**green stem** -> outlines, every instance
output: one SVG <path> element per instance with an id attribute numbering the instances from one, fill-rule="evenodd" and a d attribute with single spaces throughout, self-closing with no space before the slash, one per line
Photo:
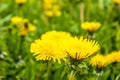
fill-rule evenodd
<path id="1" fill-rule="evenodd" d="M 72 70 L 68 78 L 68 80 L 76 80 L 74 71 Z"/>
<path id="2" fill-rule="evenodd" d="M 88 21 L 90 17 L 90 10 L 91 4 L 91 0 L 88 0 L 88 3 L 86 16 L 87 19 L 86 20 Z"/>
<path id="3" fill-rule="evenodd" d="M 84 1 L 82 1 L 80 5 L 80 18 L 81 22 L 84 22 Z"/>
<path id="4" fill-rule="evenodd" d="M 48 65 L 47 71 L 47 75 L 45 79 L 45 80 L 49 80 L 50 74 L 51 74 L 52 62 L 49 62 Z"/>
<path id="5" fill-rule="evenodd" d="M 103 1 L 104 0 L 98 0 L 99 5 L 102 10 L 104 6 Z"/>
<path id="6" fill-rule="evenodd" d="M 42 72 L 42 71 L 45 66 L 45 64 L 41 64 L 41 66 L 37 75 L 36 80 L 40 80 L 40 79 Z"/>

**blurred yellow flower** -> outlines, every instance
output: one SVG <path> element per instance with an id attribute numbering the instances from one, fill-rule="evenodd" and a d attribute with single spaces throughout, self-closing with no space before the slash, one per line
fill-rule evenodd
<path id="1" fill-rule="evenodd" d="M 55 16 L 61 16 L 61 12 L 60 9 L 59 11 L 60 7 L 59 5 L 54 5 L 53 7 L 53 11 Z"/>
<path id="2" fill-rule="evenodd" d="M 47 9 L 48 10 L 52 9 L 52 4 L 46 3 L 44 3 L 43 8 L 43 9 Z"/>
<path id="3" fill-rule="evenodd" d="M 55 16 L 61 16 L 62 13 L 60 13 L 62 12 L 58 10 L 54 12 Z"/>
<path id="4" fill-rule="evenodd" d="M 43 3 L 44 14 L 48 17 L 59 16 L 61 16 L 60 5 L 56 3 L 56 0 L 44 0 Z"/>
<path id="5" fill-rule="evenodd" d="M 81 28 L 82 28 L 90 32 L 94 32 L 102 25 L 98 22 L 84 22 L 81 24 Z"/>
<path id="6" fill-rule="evenodd" d="M 50 3 L 48 4 L 56 3 L 57 0 L 43 0 L 44 3 Z"/>
<path id="7" fill-rule="evenodd" d="M 34 26 L 34 25 L 30 23 L 27 23 L 23 24 L 23 25 L 20 29 L 19 35 L 24 35 L 24 36 L 28 34 L 28 32 L 36 31 L 36 26 Z"/>
<path id="8" fill-rule="evenodd" d="M 107 54 L 107 58 L 108 57 L 110 62 L 114 63 L 115 62 L 120 62 L 120 51 L 113 51 L 115 52 L 111 52 L 110 54 Z"/>
<path id="9" fill-rule="evenodd" d="M 61 16 L 61 11 L 57 10 L 55 11 L 51 10 L 48 10 L 44 11 L 44 12 L 47 17 L 60 16 Z"/>
<path id="10" fill-rule="evenodd" d="M 23 18 L 16 16 L 11 18 L 11 22 L 15 25 L 18 25 L 22 22 Z"/>
<path id="11" fill-rule="evenodd" d="M 34 24 L 29 23 L 28 26 L 28 31 L 36 31 L 36 26 L 32 25 Z"/>
<path id="12" fill-rule="evenodd" d="M 45 10 L 44 13 L 46 16 L 51 17 L 54 15 L 53 11 L 51 10 Z"/>
<path id="13" fill-rule="evenodd" d="M 100 48 L 98 44 L 98 43 L 93 40 L 85 39 L 82 37 L 79 38 L 76 37 L 72 38 L 66 41 L 67 42 L 63 41 L 63 43 L 61 43 L 63 46 L 65 50 L 71 58 L 77 60 L 81 60 L 85 58 L 87 58 L 97 52 Z"/>
<path id="14" fill-rule="evenodd" d="M 58 43 L 57 45 L 54 41 L 50 40 L 43 40 L 37 39 L 39 40 L 34 40 L 36 41 L 32 43 L 30 47 L 30 51 L 34 54 L 32 55 L 36 55 L 36 60 L 46 60 L 51 61 L 52 59 L 55 63 L 57 59 L 58 63 L 61 63 L 61 59 L 65 61 L 66 53 L 62 51 L 58 45 Z"/>
<path id="15" fill-rule="evenodd" d="M 98 54 L 91 58 L 91 60 L 89 62 L 90 64 L 98 69 L 102 69 L 107 66 L 110 62 L 108 57 L 105 55 Z"/>
<path id="16" fill-rule="evenodd" d="M 27 19 L 23 19 L 22 23 L 23 21 L 23 24 L 28 23 L 29 23 L 29 20 Z"/>
<path id="17" fill-rule="evenodd" d="M 27 0 L 16 0 L 14 1 L 18 4 L 22 4 L 26 3 Z"/>
<path id="18" fill-rule="evenodd" d="M 24 36 L 28 34 L 28 29 L 23 25 L 20 29 L 19 35 Z"/>
<path id="19" fill-rule="evenodd" d="M 119 4 L 120 4 L 120 0 L 113 0 L 114 3 Z"/>

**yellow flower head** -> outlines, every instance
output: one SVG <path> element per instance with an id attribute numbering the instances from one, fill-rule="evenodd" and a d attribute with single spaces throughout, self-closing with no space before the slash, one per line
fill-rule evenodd
<path id="1" fill-rule="evenodd" d="M 50 3 L 48 4 L 56 3 L 56 0 L 43 0 L 44 3 Z"/>
<path id="2" fill-rule="evenodd" d="M 27 0 L 16 0 L 14 1 L 18 4 L 22 4 L 26 3 Z"/>
<path id="3" fill-rule="evenodd" d="M 43 8 L 44 9 L 48 10 L 52 9 L 52 4 L 46 3 L 44 3 Z"/>
<path id="4" fill-rule="evenodd" d="M 61 16 L 62 12 L 61 14 L 61 11 L 57 10 L 59 11 L 55 11 L 54 15 L 55 13 L 55 16 Z"/>
<path id="5" fill-rule="evenodd" d="M 55 13 L 51 10 L 45 10 L 44 13 L 47 17 L 52 17 L 54 14 Z"/>
<path id="6" fill-rule="evenodd" d="M 11 22 L 15 25 L 18 25 L 22 22 L 23 18 L 16 16 L 11 18 Z"/>
<path id="7" fill-rule="evenodd" d="M 82 28 L 90 32 L 94 32 L 102 25 L 98 22 L 84 22 L 81 24 L 81 28 Z"/>
<path id="8" fill-rule="evenodd" d="M 48 40 L 48 39 L 53 41 L 57 43 L 59 43 L 64 40 L 67 39 L 71 38 L 71 37 L 70 33 L 60 31 L 56 31 L 55 30 L 47 32 L 41 36 L 41 39 L 44 40 Z"/>
<path id="9" fill-rule="evenodd" d="M 60 14 L 62 14 L 60 10 L 55 10 L 57 11 L 51 10 L 45 10 L 44 13 L 47 17 L 59 16 L 58 17 L 62 15 Z"/>
<path id="10" fill-rule="evenodd" d="M 60 8 L 59 4 L 56 3 L 56 0 L 44 0 L 43 3 L 44 14 L 48 17 L 59 16 L 61 16 L 61 11 L 59 10 Z M 53 3 L 54 3 L 54 4 L 53 5 Z"/>
<path id="11" fill-rule="evenodd" d="M 23 19 L 22 23 L 23 21 L 23 24 L 28 23 L 29 23 L 29 20 L 27 19 Z"/>
<path id="12" fill-rule="evenodd" d="M 97 52 L 100 48 L 98 44 L 96 44 L 98 43 L 92 40 L 86 39 L 85 39 L 82 37 L 79 38 L 79 39 L 76 37 L 72 38 L 71 39 L 66 41 L 67 42 L 63 41 L 64 42 L 60 44 L 63 45 L 63 46 L 65 50 L 71 58 L 77 60 L 81 60 L 88 57 Z M 66 46 L 65 44 L 66 42 Z"/>
<path id="13" fill-rule="evenodd" d="M 89 62 L 90 64 L 98 69 L 101 69 L 108 65 L 110 62 L 109 63 L 109 58 L 107 56 L 98 54 L 94 56 L 94 58 L 93 56 Z"/>
<path id="14" fill-rule="evenodd" d="M 120 4 L 120 0 L 113 0 L 114 3 L 119 4 Z"/>
<path id="15" fill-rule="evenodd" d="M 23 25 L 20 29 L 19 35 L 24 36 L 28 34 L 28 29 Z"/>
<path id="16" fill-rule="evenodd" d="M 36 41 L 32 43 L 30 47 L 30 51 L 35 55 L 36 55 L 36 60 L 49 60 L 49 61 L 53 60 L 55 63 L 57 59 L 58 63 L 61 63 L 61 59 L 64 60 L 65 60 L 66 54 L 66 53 L 61 50 L 58 44 L 57 45 L 54 41 L 50 40 L 43 40 L 37 39 L 39 40 L 34 40 Z"/>
<path id="17" fill-rule="evenodd" d="M 30 23 L 27 23 L 23 24 L 23 25 L 20 29 L 19 35 L 24 35 L 24 36 L 28 34 L 28 32 L 36 31 L 36 26 L 34 26 L 34 25 Z"/>
<path id="18" fill-rule="evenodd" d="M 108 57 L 110 62 L 112 63 L 113 62 L 120 62 L 120 51 L 115 51 L 109 54 L 107 54 Z"/>
<path id="19" fill-rule="evenodd" d="M 36 31 L 36 26 L 32 25 L 34 24 L 29 23 L 28 26 L 28 31 Z"/>

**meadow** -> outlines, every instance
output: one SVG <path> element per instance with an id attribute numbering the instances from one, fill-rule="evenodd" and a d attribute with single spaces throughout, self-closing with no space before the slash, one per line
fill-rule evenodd
<path id="1" fill-rule="evenodd" d="M 120 0 L 0 0 L 0 80 L 120 80 Z"/>

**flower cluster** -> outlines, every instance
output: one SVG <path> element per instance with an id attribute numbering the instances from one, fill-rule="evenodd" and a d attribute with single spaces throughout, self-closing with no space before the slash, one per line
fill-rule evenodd
<path id="1" fill-rule="evenodd" d="M 60 16 L 61 14 L 60 7 L 59 3 L 58 5 L 56 0 L 43 0 L 43 4 L 44 14 L 48 17 L 56 16 Z"/>
<path id="2" fill-rule="evenodd" d="M 93 67 L 94 65 L 97 69 L 101 69 L 107 66 L 108 64 L 116 62 L 120 62 L 120 51 L 116 51 L 109 54 L 103 55 L 98 54 L 91 58 L 90 62 L 89 62 Z"/>
<path id="3" fill-rule="evenodd" d="M 82 28 L 88 31 L 89 32 L 94 32 L 102 25 L 98 22 L 84 22 L 81 24 L 81 28 Z"/>
<path id="4" fill-rule="evenodd" d="M 36 59 L 39 60 L 53 60 L 55 62 L 57 59 L 58 63 L 61 63 L 60 59 L 61 61 L 61 59 L 65 61 L 65 58 L 67 54 L 61 49 L 59 45 L 60 45 L 59 41 L 60 42 L 66 38 L 64 37 L 68 37 L 68 38 L 72 36 L 68 33 L 59 31 L 60 32 L 55 31 L 51 31 L 49 32 L 48 32 L 42 35 L 41 38 L 42 39 L 34 40 L 36 41 L 32 43 L 30 49 L 31 52 L 35 54 L 33 55 L 36 55 Z"/>
<path id="5" fill-rule="evenodd" d="M 17 26 L 18 25 L 22 25 L 20 28 L 19 36 L 20 35 L 27 35 L 29 31 L 30 32 L 37 30 L 36 29 L 36 27 L 32 24 L 30 23 L 28 19 L 24 19 L 20 17 L 16 16 L 14 17 L 12 17 L 11 20 L 12 23 Z"/>
<path id="6" fill-rule="evenodd" d="M 32 24 L 26 19 L 24 19 L 23 22 L 23 24 L 20 29 L 19 35 L 27 35 L 28 33 L 29 32 L 36 31 L 36 27 Z"/>
<path id="7" fill-rule="evenodd" d="M 36 55 L 36 59 L 39 60 L 53 60 L 55 62 L 57 59 L 60 64 L 62 62 L 60 61 L 61 59 L 65 60 L 65 57 L 69 56 L 71 58 L 77 60 L 81 60 L 90 56 L 99 50 L 100 47 L 98 46 L 100 45 L 96 44 L 98 43 L 92 40 L 82 38 L 84 37 L 77 38 L 79 37 L 72 37 L 70 34 L 70 33 L 59 31 L 50 31 L 46 33 L 41 36 L 41 39 L 35 40 L 36 41 L 32 43 L 30 47 L 30 51 L 35 55 Z"/>

